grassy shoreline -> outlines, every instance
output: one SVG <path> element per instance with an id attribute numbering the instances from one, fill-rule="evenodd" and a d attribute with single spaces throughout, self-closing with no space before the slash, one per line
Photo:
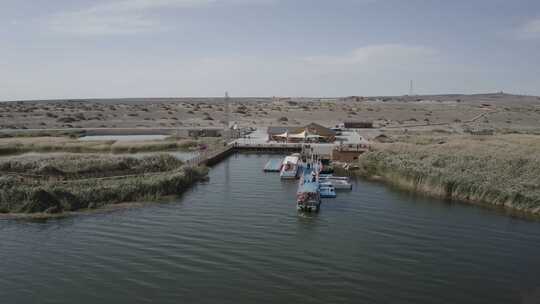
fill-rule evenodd
<path id="1" fill-rule="evenodd" d="M 540 137 L 529 135 L 502 135 L 487 137 L 455 136 L 432 136 L 415 136 L 397 137 L 393 143 L 375 143 L 372 151 L 360 157 L 355 175 L 386 182 L 401 189 L 449 200 L 501 207 L 511 210 L 540 216 Z"/>
<path id="2" fill-rule="evenodd" d="M 57 214 L 88 209 L 95 209 L 124 202 L 155 201 L 164 196 L 179 194 L 186 190 L 193 184 L 207 177 L 208 169 L 203 167 L 186 167 L 183 162 L 169 155 L 159 155 L 140 158 L 101 156 L 97 155 L 93 157 L 65 156 L 36 159 L 28 159 L 6 160 L 0 161 L 0 213 L 9 214 L 41 214 Z"/>
<path id="3" fill-rule="evenodd" d="M 18 155 L 31 152 L 44 153 L 57 152 L 80 153 L 111 153 L 115 154 L 120 153 L 155 152 L 161 151 L 188 150 L 198 146 L 198 141 L 181 139 L 170 138 L 166 140 L 161 140 L 134 142 L 123 142 L 111 140 L 109 141 L 81 141 L 66 137 L 30 137 L 26 138 L 6 138 L 0 139 L 0 156 Z"/>
<path id="4" fill-rule="evenodd" d="M 133 208 L 138 208 L 150 205 L 156 202 L 125 202 L 112 205 L 106 205 L 98 209 L 82 209 L 75 211 L 64 211 L 60 213 L 47 213 L 43 212 L 37 213 L 0 213 L 0 220 L 17 220 L 40 221 L 44 221 L 52 219 L 60 219 L 69 217 L 74 216 L 85 215 L 100 214 Z M 168 197 L 165 195 L 164 199 Z"/>

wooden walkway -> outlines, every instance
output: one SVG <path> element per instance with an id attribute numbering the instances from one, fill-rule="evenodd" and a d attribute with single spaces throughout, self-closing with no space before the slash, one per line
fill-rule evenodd
<path id="1" fill-rule="evenodd" d="M 298 152 L 302 150 L 302 145 L 304 144 L 298 143 L 240 143 L 234 142 L 233 146 L 236 151 L 249 151 L 272 152 Z"/>
<path id="2" fill-rule="evenodd" d="M 235 144 L 229 144 L 221 148 L 210 151 L 207 150 L 186 161 L 187 166 L 195 166 L 206 165 L 210 166 L 217 163 L 235 151 Z"/>

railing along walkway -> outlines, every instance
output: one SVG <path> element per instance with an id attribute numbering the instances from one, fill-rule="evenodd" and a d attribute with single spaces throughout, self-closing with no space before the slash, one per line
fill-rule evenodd
<path id="1" fill-rule="evenodd" d="M 206 163 L 211 160 L 218 157 L 223 154 L 228 152 L 234 149 L 236 145 L 232 144 L 227 145 L 217 149 L 210 150 L 205 150 L 204 152 L 200 152 L 194 157 L 190 159 L 186 160 L 186 165 L 191 166 L 199 166 Z"/>

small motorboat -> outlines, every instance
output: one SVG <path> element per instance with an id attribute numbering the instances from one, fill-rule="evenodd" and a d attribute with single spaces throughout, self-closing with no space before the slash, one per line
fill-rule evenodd
<path id="1" fill-rule="evenodd" d="M 324 182 L 332 184 L 336 190 L 352 190 L 352 185 L 349 181 L 349 177 L 344 177 L 334 176 L 330 174 L 321 174 L 319 178 L 321 182 Z"/>
<path id="2" fill-rule="evenodd" d="M 331 180 L 344 180 L 348 181 L 350 179 L 347 177 L 334 176 L 333 174 L 320 174 L 319 178 L 322 180 L 330 179 Z"/>
<path id="3" fill-rule="evenodd" d="M 337 190 L 352 190 L 352 184 L 346 180 L 339 180 L 341 179 L 335 180 L 330 179 L 328 180 L 322 180 L 329 183 Z"/>
<path id="4" fill-rule="evenodd" d="M 320 197 L 323 198 L 333 198 L 337 197 L 334 186 L 332 184 L 328 183 L 321 183 L 320 186 Z"/>
<path id="5" fill-rule="evenodd" d="M 280 174 L 281 179 L 294 179 L 298 177 L 299 170 L 300 164 L 300 155 L 296 153 L 294 155 L 288 156 L 284 159 L 281 167 Z"/>

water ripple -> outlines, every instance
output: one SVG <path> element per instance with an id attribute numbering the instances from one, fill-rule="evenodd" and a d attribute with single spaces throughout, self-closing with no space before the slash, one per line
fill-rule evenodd
<path id="1" fill-rule="evenodd" d="M 446 203 L 396 192 L 377 184 L 357 181 L 352 192 L 341 192 L 336 200 L 325 200 L 320 214 L 297 214 L 294 202 L 296 183 L 280 181 L 276 174 L 262 174 L 261 169 L 271 156 L 237 155 L 215 167 L 211 172 L 211 180 L 188 191 L 178 201 L 109 213 L 43 222 L 0 221 L 0 297 L 8 303 L 29 303 L 40 299 L 52 303 L 174 303 L 182 302 L 213 303 L 359 303 L 475 303 L 516 302 L 524 288 L 540 287 L 540 245 L 540 223 L 512 219 L 464 205 Z"/>

